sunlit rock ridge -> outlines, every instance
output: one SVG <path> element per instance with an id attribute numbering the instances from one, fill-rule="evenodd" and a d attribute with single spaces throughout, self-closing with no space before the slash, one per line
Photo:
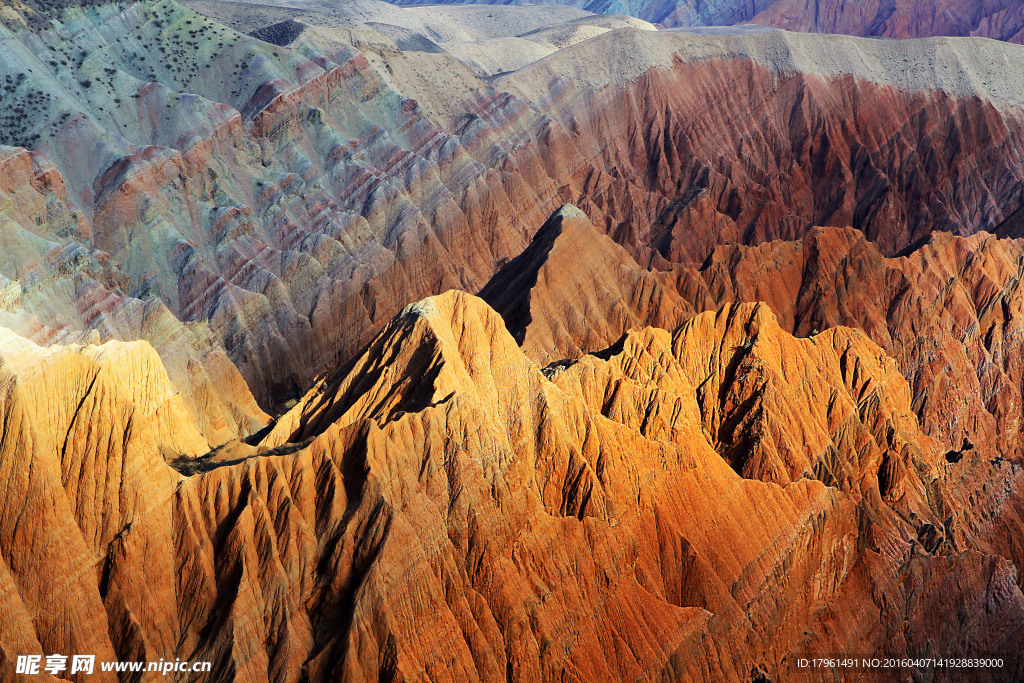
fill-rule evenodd
<path id="1" fill-rule="evenodd" d="M 883 40 L 743 28 L 709 32 L 666 31 L 640 19 L 559 6 L 399 7 L 376 1 L 269 6 L 235 2 L 151 0 L 116 4 L 8 2 L 0 6 L 0 675 L 6 680 L 18 653 L 95 653 L 101 660 L 209 660 L 212 681 L 403 681 L 794 680 L 800 658 L 845 652 L 892 657 L 1002 657 L 1005 665 L 978 680 L 1024 678 L 1024 469 L 1021 464 L 1024 165 L 1024 47 L 982 38 Z M 891 680 L 891 672 L 825 670 L 820 680 Z"/>

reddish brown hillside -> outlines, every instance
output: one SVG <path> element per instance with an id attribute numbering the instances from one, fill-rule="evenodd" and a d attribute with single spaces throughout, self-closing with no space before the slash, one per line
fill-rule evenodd
<path id="1" fill-rule="evenodd" d="M 864 0 L 860 1 L 840 0 L 778 0 L 753 18 L 751 22 L 769 25 L 788 30 L 900 38 L 913 38 L 935 36 L 979 36 L 1017 43 L 1024 43 L 1024 6 L 1014 0 Z"/>

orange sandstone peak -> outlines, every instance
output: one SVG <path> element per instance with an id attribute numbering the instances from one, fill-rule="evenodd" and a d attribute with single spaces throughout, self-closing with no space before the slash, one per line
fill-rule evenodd
<path id="1" fill-rule="evenodd" d="M 805 340 L 790 336 L 764 304 L 741 304 L 698 315 L 673 331 L 638 327 L 607 350 L 542 369 L 519 348 L 500 315 L 477 297 L 453 291 L 406 306 L 353 361 L 319 383 L 259 441 L 239 445 L 233 457 L 200 458 L 183 477 L 159 457 L 165 422 L 179 413 L 159 385 L 125 386 L 152 351 L 114 347 L 50 352 L 43 362 L 81 365 L 83 410 L 111 406 L 103 431 L 78 438 L 72 417 L 80 395 L 49 417 L 29 404 L 47 374 L 23 374 L 25 355 L 44 353 L 22 344 L 5 365 L 3 461 L 10 470 L 0 512 L 0 533 L 15 554 L 4 558 L 1 588 L 12 617 L 0 623 L 1 650 L 90 651 L 112 658 L 188 658 L 214 662 L 213 680 L 332 680 L 400 679 L 467 680 L 594 680 L 748 680 L 754 671 L 785 679 L 796 675 L 795 656 L 859 649 L 916 656 L 935 646 L 951 654 L 1021 652 L 1024 602 L 1011 565 L 964 530 L 984 528 L 993 501 L 968 504 L 941 444 L 922 434 L 910 405 L 910 388 L 881 348 L 859 332 L 841 327 Z M 95 439 L 126 444 L 117 469 L 91 456 Z M 37 577 L 76 577 L 53 586 Z M 63 452 L 45 432 L 75 446 Z"/>
<path id="2" fill-rule="evenodd" d="M 693 310 L 662 275 L 641 269 L 626 250 L 595 228 L 585 213 L 573 205 L 565 205 L 556 211 L 540 229 L 527 249 L 501 269 L 480 292 L 481 297 L 500 312 L 513 336 L 531 358 L 544 364 L 608 346 L 626 330 L 637 325 L 651 325 L 671 329 L 681 323 Z"/>

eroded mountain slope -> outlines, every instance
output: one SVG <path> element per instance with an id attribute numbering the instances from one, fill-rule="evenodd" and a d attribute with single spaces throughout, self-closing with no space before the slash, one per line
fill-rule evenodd
<path id="1" fill-rule="evenodd" d="M 678 294 L 674 276 L 642 270 L 623 248 L 596 229 L 584 213 L 573 205 L 565 205 L 553 214 L 537 233 L 527 249 L 500 269 L 478 295 L 501 314 L 510 332 L 530 358 L 542 365 L 608 347 L 627 330 L 636 326 L 654 326 L 673 330 L 694 312 L 688 301 Z"/>
<path id="2" fill-rule="evenodd" d="M 617 245 L 601 236 L 581 211 L 569 206 L 554 215 L 523 254 L 504 267 L 480 293 L 499 311 L 526 353 L 541 365 L 608 347 L 634 326 L 672 325 L 696 311 L 711 310 L 730 302 L 765 302 L 776 314 L 784 330 L 806 338 L 838 325 L 859 328 L 897 360 L 914 393 L 913 404 L 925 430 L 957 450 L 967 438 L 991 458 L 1021 453 L 1021 379 L 1019 366 L 1022 242 L 982 233 L 965 239 L 938 232 L 906 255 L 888 258 L 858 230 L 816 227 L 798 241 L 775 241 L 755 247 L 719 245 L 700 267 L 678 266 L 662 272 L 643 269 Z M 569 225 L 571 229 L 553 230 L 554 225 Z"/>
<path id="3" fill-rule="evenodd" d="M 720 26 L 749 23 L 766 25 L 788 30 L 904 39 L 934 36 L 981 36 L 1018 43 L 1024 42 L 1024 17 L 1020 4 L 1011 0 L 892 0 L 888 1 L 870 0 L 708 0 L 556 0 L 558 4 L 579 7 L 591 12 L 627 14 L 669 27 Z M 499 6 L 521 4 L 523 0 L 473 0 L 480 3 Z M 437 3 L 419 0 L 397 0 L 395 4 L 411 6 Z M 449 3 L 455 4 L 455 0 L 442 0 Z"/>
<path id="4" fill-rule="evenodd" d="M 544 37 L 556 51 L 499 78 L 481 79 L 501 37 L 460 35 L 477 50 L 468 65 L 412 29 L 300 25 L 287 47 L 259 41 L 171 1 L 77 8 L 47 17 L 4 6 L 4 141 L 21 146 L 3 149 L 0 273 L 0 378 L 0 592 L 0 667 L 22 652 L 93 652 L 105 658 L 211 660 L 216 680 L 603 680 L 741 680 L 795 677 L 795 654 L 1003 655 L 1008 676 L 1020 676 L 1024 604 L 1015 567 L 1024 561 L 1019 451 L 1018 244 L 936 234 L 1011 227 L 1021 205 L 1020 74 L 1006 67 L 1021 50 L 979 40 L 893 43 L 767 33 L 711 37 L 617 28 L 588 37 L 568 23 Z M 268 421 L 244 384 L 268 407 L 301 393 L 322 370 L 327 374 L 266 432 L 249 437 Z M 496 307 L 454 291 L 405 307 L 406 301 L 454 287 L 481 292 Z M 850 224 L 863 231 L 814 229 L 817 223 Z"/>
<path id="5" fill-rule="evenodd" d="M 453 287 L 477 292 L 503 264 L 521 252 L 549 212 L 568 200 L 577 203 L 639 262 L 665 268 L 675 261 L 703 260 L 719 242 L 799 237 L 814 224 L 853 224 L 890 254 L 938 228 L 967 233 L 999 225 L 1021 206 L 1020 85 L 1004 63 L 1012 55 L 983 42 L 913 42 L 897 48 L 885 43 L 778 33 L 707 37 L 620 28 L 577 42 L 578 23 L 548 37 L 557 52 L 488 83 L 449 53 L 405 50 L 369 22 L 351 29 L 312 26 L 287 47 L 269 45 L 167 0 L 69 10 L 42 27 L 5 7 L 7 37 L 4 141 L 36 149 L 35 164 L 58 191 L 41 193 L 47 211 L 12 218 L 30 243 L 1 274 L 21 291 L 11 305 L 25 313 L 7 324 L 35 342 L 66 334 L 152 340 L 176 378 L 186 358 L 230 358 L 264 408 L 277 408 L 337 361 L 349 360 L 406 301 Z M 251 432 L 260 422 L 229 406 L 223 411 L 226 436 Z M 161 340 L 179 321 L 190 339 L 171 353 Z M 38 277 L 21 275 L 28 263 Z"/>
<path id="6" fill-rule="evenodd" d="M 965 3 L 948 0 L 897 0 L 893 2 L 845 2 L 838 0 L 811 3 L 804 0 L 778 0 L 752 18 L 753 22 L 785 29 L 894 38 L 900 39 L 933 36 L 980 36 L 1017 43 L 1024 43 L 1024 7 L 1013 0 L 973 0 Z"/>
<path id="7" fill-rule="evenodd" d="M 211 458 L 199 472 L 184 478 L 148 451 L 125 450 L 123 467 L 103 471 L 78 449 L 61 458 L 44 446 L 15 458 L 16 432 L 71 429 L 28 404 L 27 378 L 4 385 L 4 459 L 17 486 L 6 488 L 0 528 L 5 535 L 26 533 L 18 510 L 45 511 L 49 532 L 83 539 L 75 552 L 5 557 L 5 600 L 14 618 L 0 624 L 3 656 L 25 647 L 61 651 L 83 647 L 124 658 L 191 658 L 216 662 L 212 678 L 350 680 L 381 676 L 449 680 L 588 680 L 606 679 L 745 680 L 756 674 L 791 675 L 795 652 L 819 653 L 851 647 L 890 654 L 918 654 L 934 646 L 948 653 L 1019 652 L 1024 603 L 1009 562 L 973 549 L 973 540 L 942 522 L 959 499 L 941 446 L 918 431 L 907 386 L 882 350 L 857 331 L 837 327 L 812 340 L 789 337 L 765 305 L 742 305 L 699 315 L 673 334 L 652 328 L 635 331 L 615 348 L 545 374 L 522 353 L 497 314 L 477 298 L 454 292 L 409 306 L 383 330 L 354 364 L 315 387 L 258 445 L 239 444 L 229 459 Z M 74 503 L 106 477 L 106 487 L 130 487 L 129 472 L 146 480 L 145 505 L 109 514 Z M 753 398 L 763 406 L 746 417 L 756 445 L 749 466 L 786 486 L 739 476 L 724 433 Z M 27 587 L 40 572 L 54 576 L 58 558 L 78 580 L 62 588 L 62 629 L 44 627 L 54 611 Z M 815 467 L 824 446 L 837 481 L 834 489 L 799 474 Z M 107 391 L 114 405 L 138 406 L 138 394 L 114 383 Z M 118 440 L 130 430 L 126 422 L 105 422 L 105 433 Z M 960 604 L 972 605 L 954 633 L 945 627 Z M 22 475 L 30 469 L 53 474 L 50 489 Z M 1011 656 L 1006 672 L 1024 666 Z M 934 592 L 944 601 L 916 600 Z M 45 490 L 70 492 L 51 500 Z"/>
<path id="8" fill-rule="evenodd" d="M 769 243 L 756 247 L 720 246 L 700 268 L 682 267 L 659 273 L 643 270 L 612 242 L 600 238 L 581 213 L 572 207 L 561 210 L 555 218 L 572 215 L 572 236 L 552 235 L 553 218 L 540 232 L 534 244 L 502 270 L 482 292 L 498 310 L 526 353 L 541 364 L 623 343 L 630 328 L 734 302 L 763 302 L 775 312 L 782 328 L 816 343 L 825 331 L 844 325 L 860 329 L 896 359 L 898 372 L 910 380 L 911 405 L 923 431 L 941 443 L 957 484 L 957 514 L 950 518 L 976 543 L 1019 564 L 1024 562 L 1024 509 L 1022 505 L 1019 348 L 1021 242 L 985 235 L 961 238 L 939 233 L 909 255 L 887 259 L 861 233 L 848 229 L 814 229 L 802 241 Z M 719 451 L 741 474 L 773 481 L 787 481 L 794 476 L 811 476 L 833 485 L 851 477 L 843 460 L 834 459 L 834 447 L 819 443 L 815 458 L 796 466 L 792 454 L 797 450 L 771 425 L 800 422 L 800 412 L 834 404 L 834 397 L 818 397 L 791 414 L 793 391 L 781 392 L 781 401 L 755 381 L 737 396 L 724 396 L 704 407 L 708 430 Z M 611 281 L 600 266 L 591 276 L 587 263 L 612 263 L 619 276 Z M 757 456 L 764 440 L 778 440 L 772 460 Z M 734 357 L 736 365 L 717 371 L 727 376 L 748 360 Z M 990 507 L 995 512 L 977 517 L 971 511 Z M 791 353 L 783 361 L 793 367 L 800 361 Z M 554 373 L 567 363 L 559 360 L 549 367 Z M 885 475 L 890 483 L 898 468 Z"/>

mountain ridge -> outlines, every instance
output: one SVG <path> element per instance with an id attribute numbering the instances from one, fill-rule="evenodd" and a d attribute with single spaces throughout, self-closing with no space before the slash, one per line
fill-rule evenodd
<path id="1" fill-rule="evenodd" d="M 936 144 L 932 121 L 950 121 L 944 134 L 987 149 L 1024 147 L 1006 92 L 1023 93 L 1003 77 L 964 92 L 965 100 L 892 94 L 867 84 L 789 75 L 778 90 L 776 73 L 813 61 L 801 52 L 848 54 L 864 45 L 814 36 L 766 35 L 709 38 L 615 29 L 573 44 L 497 80 L 497 92 L 450 54 L 399 51 L 381 42 L 344 42 L 374 32 L 364 27 L 341 33 L 304 31 L 292 47 L 280 48 L 237 33 L 172 2 L 67 11 L 78 35 L 107 46 L 81 65 L 73 83 L 38 82 L 54 93 L 33 159 L 41 178 L 59 180 L 49 201 L 64 205 L 63 213 L 24 215 L 19 230 L 36 235 L 40 216 L 57 261 L 43 259 L 36 245 L 18 252 L 41 273 L 39 288 L 21 284 L 20 305 L 35 321 L 8 324 L 25 336 L 64 330 L 120 339 L 155 333 L 137 317 L 158 299 L 167 313 L 193 329 L 236 366 L 265 410 L 276 411 L 338 360 L 349 360 L 408 298 L 454 287 L 478 292 L 502 262 L 520 253 L 538 226 L 562 203 L 576 202 L 639 263 L 665 268 L 678 261 L 702 261 L 719 240 L 794 239 L 813 224 L 855 224 L 893 253 L 937 227 L 973 230 L 1001 222 L 1019 206 L 1019 170 L 1000 157 L 949 157 L 958 147 Z M 679 116 L 716 120 L 724 127 L 742 113 L 713 95 L 743 79 L 757 84 L 744 107 L 781 111 L 735 139 L 716 124 L 693 137 Z M 853 145 L 856 165 L 837 153 L 826 160 L 821 184 L 834 187 L 856 172 L 861 191 L 841 198 L 802 185 L 812 148 L 825 144 L 837 150 Z M 578 87 L 601 87 L 599 52 L 609 45 L 641 57 L 628 71 L 628 58 L 598 106 L 584 106 Z M 901 114 L 854 132 L 843 127 L 854 101 Z M 964 43 L 950 57 L 963 75 L 990 62 L 987 44 Z M 942 187 L 943 175 L 970 163 L 977 170 L 955 191 L 922 200 L 918 187 Z M 56 310 L 86 273 L 92 309 L 82 314 Z M 146 44 L 160 46 L 178 62 L 158 68 L 130 57 Z M 780 168 L 776 177 L 755 172 L 742 138 L 765 139 L 759 167 Z M 41 33 L 58 64 L 72 58 L 56 27 Z M 909 43 L 923 66 L 942 52 L 947 42 Z M 922 167 L 899 149 L 932 146 L 938 163 Z M 189 94 L 201 70 L 232 85 Z M 22 64 L 25 81 L 8 97 L 28 98 L 38 59 Z M 107 130 L 108 101 L 107 88 L 124 120 Z M 558 64 L 578 75 L 577 85 L 547 73 Z M 200 43 L 211 58 L 190 65 L 190 43 Z M 888 128 L 902 131 L 893 149 L 877 144 Z M 884 178 L 925 176 L 895 188 Z M 604 108 L 625 113 L 619 122 L 604 119 Z M 554 81 L 559 98 L 537 97 Z M 798 110 L 782 103 L 795 94 L 804 99 Z M 2 275 L 12 282 L 23 280 L 10 265 Z M 795 115 L 807 130 L 783 128 Z M 235 84 L 240 63 L 254 61 Z M 816 129 L 831 131 L 826 140 L 814 140 Z M 719 163 L 718 149 L 734 150 Z"/>
<path id="2" fill-rule="evenodd" d="M 659 31 L 644 22 L 556 8 L 401 8 L 370 0 L 336 6 L 311 0 L 298 7 L 149 0 L 40 14 L 4 7 L 0 137 L 19 146 L 0 148 L 0 619 L 0 678 L 26 653 L 95 653 L 99 659 L 211 661 L 210 680 L 308 681 L 788 680 L 805 676 L 798 659 L 852 652 L 896 658 L 1002 656 L 1005 666 L 980 678 L 1024 677 L 1024 444 L 1020 441 L 1024 242 L 992 236 L 1015 234 L 1024 194 L 1024 80 L 1009 65 L 1023 48 L 975 38 L 882 41 L 743 28 L 707 32 Z M 872 681 L 931 674 L 915 664 L 894 672 L 828 670 L 823 677 Z"/>
<path id="3" fill-rule="evenodd" d="M 799 31 L 902 39 L 930 36 L 983 36 L 1016 43 L 1024 43 L 1024 13 L 1014 0 L 972 0 L 968 2 L 952 2 L 948 0 L 895 0 L 891 2 L 860 2 L 792 0 L 760 0 L 756 2 L 725 0 L 702 2 L 695 0 L 561 0 L 556 3 L 577 7 L 593 12 L 630 15 L 668 27 L 698 27 L 752 24 Z M 520 0 L 476 0 L 482 4 L 505 5 L 519 4 Z M 431 4 L 425 0 L 396 0 L 396 4 L 404 6 Z"/>
<path id="4" fill-rule="evenodd" d="M 214 676 L 286 679 L 301 668 L 315 679 L 352 680 L 378 673 L 382 656 L 404 677 L 430 669 L 441 679 L 555 680 L 570 660 L 581 676 L 743 679 L 756 669 L 778 675 L 794 670 L 782 655 L 795 649 L 813 654 L 847 646 L 867 631 L 880 648 L 916 655 L 925 640 L 903 640 L 906 624 L 894 624 L 869 594 L 884 594 L 884 603 L 905 605 L 914 630 L 958 653 L 963 641 L 943 629 L 959 600 L 974 604 L 996 589 L 1001 600 L 959 628 L 977 635 L 975 653 L 1013 649 L 1013 624 L 1024 623 L 1024 601 L 1007 561 L 971 549 L 965 516 L 982 520 L 984 510 L 961 508 L 957 524 L 942 521 L 961 503 L 955 468 L 942 457 L 942 446 L 919 432 L 906 383 L 879 348 L 858 331 L 836 327 L 812 340 L 789 337 L 765 304 L 741 304 L 697 315 L 673 334 L 652 328 L 637 329 L 607 353 L 587 355 L 548 377 L 520 351 L 498 314 L 470 294 L 451 292 L 410 305 L 381 332 L 356 363 L 313 389 L 248 453 L 185 477 L 140 452 L 127 453 L 126 470 L 149 480 L 148 503 L 117 536 L 106 530 L 80 552 L 60 554 L 80 581 L 67 587 L 65 630 L 23 630 L 23 624 L 41 607 L 23 592 L 16 619 L 0 625 L 0 643 L 34 632 L 45 650 L 90 647 L 100 655 L 130 648 L 142 658 L 179 657 L 214 661 Z M 33 453 L 34 467 L 52 469 L 70 493 L 88 487 L 97 470 L 58 461 L 43 449 Z M 725 434 L 738 415 L 763 425 L 750 428 L 759 445 L 745 465 L 731 458 Z M 835 487 L 816 480 L 827 472 L 795 455 L 819 451 L 819 438 L 833 444 Z M 52 528 L 88 531 L 98 519 L 86 508 L 72 518 L 58 508 L 45 512 Z M 16 583 L 52 565 L 53 555 L 2 565 Z M 103 583 L 73 569 L 103 547 Z M 0 506 L 0 533 L 9 534 L 21 505 Z M 910 596 L 934 591 L 960 598 L 914 605 Z M 141 586 L 177 587 L 161 601 L 147 600 Z M 805 420 L 780 419 L 779 410 L 801 410 L 814 405 Z M 16 415 L 20 399 L 7 393 L 2 415 Z M 602 634 L 622 633 L 610 658 Z M 30 488 L 23 504 L 35 511 L 42 500 Z M 384 625 L 374 616 L 382 603 L 394 617 Z M 461 634 L 438 648 L 437 633 Z M 353 615 L 342 630 L 333 617 L 344 612 Z M 77 614 L 103 603 L 90 622 Z M 792 466 L 789 484 L 771 483 Z M 216 588 L 229 579 L 239 587 L 227 593 Z M 749 411 L 750 397 L 762 402 L 763 410 Z M 654 642 L 627 635 L 653 632 Z M 30 464 L 5 456 L 8 466 Z"/>

